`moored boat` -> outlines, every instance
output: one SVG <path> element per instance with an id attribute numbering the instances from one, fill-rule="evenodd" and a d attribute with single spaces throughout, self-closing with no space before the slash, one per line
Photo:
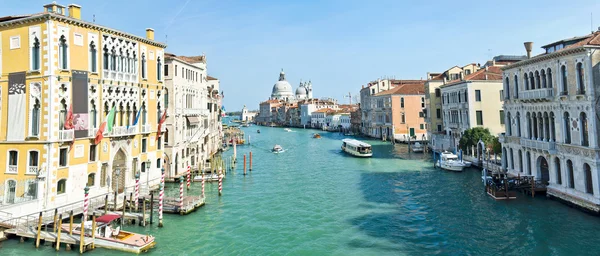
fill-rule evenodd
<path id="1" fill-rule="evenodd" d="M 284 130 L 288 132 L 292 132 L 293 131 L 289 128 L 284 128 Z"/>
<path id="2" fill-rule="evenodd" d="M 314 133 L 316 134 L 313 134 L 313 138 L 320 139 L 321 137 L 322 136 L 318 133 Z"/>
<path id="3" fill-rule="evenodd" d="M 273 153 L 280 153 L 284 151 L 282 147 L 279 145 L 275 145 L 272 150 Z"/>
<path id="4" fill-rule="evenodd" d="M 421 143 L 417 142 L 412 145 L 411 146 L 411 150 L 416 153 L 422 153 L 424 149 L 423 145 Z"/>
<path id="5" fill-rule="evenodd" d="M 149 235 L 144 235 L 122 230 L 121 227 L 116 225 L 117 220 L 121 218 L 121 215 L 113 214 L 107 214 L 96 218 L 96 220 L 95 241 L 94 239 L 95 246 L 103 248 L 124 251 L 138 254 L 149 250 L 154 247 L 156 243 L 154 237 Z M 84 224 L 85 231 L 84 235 L 87 237 L 91 237 L 92 231 L 92 221 L 86 221 Z M 75 224 L 73 228 L 73 234 L 81 234 L 81 224 Z M 63 231 L 69 231 L 70 224 L 63 224 L 61 227 Z"/>
<path id="6" fill-rule="evenodd" d="M 217 181 L 219 180 L 219 176 L 215 173 L 208 175 L 204 175 L 204 181 L 207 182 L 212 182 Z M 198 175 L 193 178 L 194 183 L 195 182 L 201 182 L 203 178 L 203 176 L 202 175 Z"/>
<path id="7" fill-rule="evenodd" d="M 260 130 L 257 130 L 257 133 L 260 133 Z"/>
<path id="8" fill-rule="evenodd" d="M 360 157 L 371 157 L 372 155 L 372 149 L 371 145 L 354 139 L 343 139 L 342 142 L 342 147 L 341 147 L 343 151 L 353 156 Z"/>
<path id="9" fill-rule="evenodd" d="M 445 170 L 447 170 L 457 172 L 462 172 L 466 165 L 462 162 L 458 160 L 458 156 L 450 152 L 446 151 L 445 151 L 440 154 L 440 158 L 436 163 L 436 167 L 439 167 Z"/>

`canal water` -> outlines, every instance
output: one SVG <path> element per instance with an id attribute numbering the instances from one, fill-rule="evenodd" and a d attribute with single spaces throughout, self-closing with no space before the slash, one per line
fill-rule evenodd
<path id="1" fill-rule="evenodd" d="M 188 216 L 165 215 L 164 228 L 152 227 L 127 226 L 126 230 L 154 235 L 158 244 L 148 255 L 489 255 L 598 255 L 600 251 L 600 219 L 543 197 L 531 198 L 521 194 L 517 200 L 495 201 L 485 195 L 479 172 L 474 169 L 459 173 L 451 173 L 432 168 L 433 164 L 427 155 L 408 153 L 406 146 L 366 140 L 373 145 L 374 158 L 360 159 L 347 156 L 340 151 L 342 135 L 322 132 L 323 139 L 312 139 L 313 130 L 294 129 L 291 133 L 278 128 L 252 126 L 244 129 L 252 144 L 238 147 L 238 169 L 228 174 L 223 185 L 223 196 L 219 197 L 216 183 L 206 185 L 207 205 Z M 30 240 L 20 245 L 16 239 L 3 242 L 0 255 L 40 255 L 55 254 L 54 249 L 47 245 L 36 250 Z M 244 176 L 242 170 L 243 154 L 253 151 L 253 170 Z M 122 253 L 101 249 L 86 253 L 92 255 L 129 255 Z M 279 155 L 269 152 L 275 143 L 287 150 Z M 193 183 L 193 193 L 200 193 L 200 183 Z M 60 255 L 78 254 L 77 250 L 67 253 L 63 250 Z M 225 155 L 233 154 L 230 149 Z"/>

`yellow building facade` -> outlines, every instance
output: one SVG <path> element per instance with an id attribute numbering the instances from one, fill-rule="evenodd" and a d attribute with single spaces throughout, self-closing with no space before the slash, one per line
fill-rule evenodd
<path id="1" fill-rule="evenodd" d="M 0 211 L 18 215 L 53 208 L 83 199 L 85 186 L 90 186 L 90 196 L 99 196 L 116 191 L 129 193 L 133 191 L 136 173 L 140 174 L 142 186 L 146 188 L 158 184 L 163 153 L 163 139 L 157 139 L 158 122 L 164 111 L 165 86 L 163 80 L 163 69 L 165 44 L 154 41 L 154 31 L 148 28 L 144 38 L 81 20 L 81 7 L 76 5 L 63 6 L 54 3 L 44 6 L 43 12 L 30 15 L 0 17 L 0 163 L 6 163 L 5 171 L 0 172 Z M 116 111 L 113 130 L 105 129 L 104 137 L 97 145 L 94 139 L 101 124 L 106 121 L 106 116 L 113 107 Z M 68 113 L 73 113 L 73 129 L 64 128 Z M 139 121 L 134 125 L 137 116 Z"/>

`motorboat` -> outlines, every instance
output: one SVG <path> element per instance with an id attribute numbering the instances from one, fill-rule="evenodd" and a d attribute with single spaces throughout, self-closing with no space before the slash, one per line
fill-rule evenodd
<path id="1" fill-rule="evenodd" d="M 462 172 L 466 165 L 458 159 L 458 156 L 450 152 L 446 151 L 445 151 L 440 154 L 440 158 L 436 163 L 436 167 L 443 168 L 441 169 L 457 172 Z"/>
<path id="2" fill-rule="evenodd" d="M 353 156 L 360 157 L 371 157 L 372 155 L 372 149 L 371 145 L 355 139 L 343 139 L 342 141 L 342 145 L 341 149 L 345 152 Z"/>
<path id="3" fill-rule="evenodd" d="M 117 226 L 117 220 L 121 218 L 121 215 L 115 214 L 107 214 L 96 218 L 96 229 L 94 230 L 95 246 L 103 248 L 124 251 L 138 254 L 149 250 L 155 246 L 156 242 L 153 236 L 140 234 L 122 230 L 121 226 Z M 92 231 L 93 225 L 92 221 L 86 221 L 84 224 L 84 235 L 87 237 L 92 237 Z M 77 235 L 81 235 L 81 224 L 74 224 L 72 232 Z M 62 224 L 61 229 L 66 232 L 68 232 L 71 224 Z"/>
<path id="4" fill-rule="evenodd" d="M 318 133 L 314 133 L 316 134 L 313 134 L 313 138 L 320 139 L 321 137 L 322 136 Z"/>
<path id="5" fill-rule="evenodd" d="M 282 147 L 279 145 L 275 145 L 272 150 L 273 153 L 280 153 L 284 151 Z"/>
<path id="6" fill-rule="evenodd" d="M 284 128 L 284 130 L 288 132 L 292 132 L 293 131 L 289 128 Z"/>
<path id="7" fill-rule="evenodd" d="M 215 173 L 208 175 L 201 176 L 203 175 L 198 175 L 193 178 L 193 181 L 196 182 L 200 182 L 204 179 L 205 182 L 212 182 L 217 181 L 219 180 L 219 176 Z"/>
<path id="8" fill-rule="evenodd" d="M 257 130 L 257 133 L 260 133 L 260 130 Z"/>
<path id="9" fill-rule="evenodd" d="M 467 161 L 462 160 L 461 162 L 465 165 L 466 169 L 467 168 L 471 167 L 472 163 L 473 162 Z"/>
<path id="10" fill-rule="evenodd" d="M 423 145 L 420 143 L 419 142 L 415 142 L 412 146 L 411 144 L 411 150 L 416 153 L 422 153 L 424 149 Z"/>

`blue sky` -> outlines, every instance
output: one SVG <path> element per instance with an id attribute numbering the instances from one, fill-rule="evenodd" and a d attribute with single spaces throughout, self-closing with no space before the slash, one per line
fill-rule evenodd
<path id="1" fill-rule="evenodd" d="M 524 54 L 523 41 L 534 41 L 534 53 L 541 53 L 540 46 L 560 39 L 588 34 L 590 30 L 590 15 L 593 10 L 600 10 L 600 2 L 587 0 L 572 2 L 550 0 L 544 1 L 397 1 L 314 0 L 294 1 L 175 0 L 163 1 L 133 0 L 116 0 L 89 1 L 74 0 L 67 2 L 57 1 L 64 5 L 75 3 L 81 5 L 83 19 L 91 22 L 94 14 L 96 23 L 127 32 L 143 36 L 147 27 L 155 28 L 157 41 L 167 41 L 169 52 L 179 55 L 207 55 L 209 75 L 219 78 L 225 95 L 224 104 L 228 111 L 239 110 L 245 103 L 252 109 L 258 109 L 258 102 L 268 99 L 282 67 L 295 90 L 301 80 L 312 80 L 315 97 L 331 97 L 347 102 L 344 96 L 350 92 L 356 95 L 363 84 L 380 77 L 394 77 L 398 79 L 423 79 L 427 72 L 440 72 L 452 66 L 474 62 L 482 64 L 493 56 L 503 54 Z M 52 1 L 24 0 L 0 0 L 0 16 L 41 12 L 43 5 Z M 600 26 L 600 11 L 596 12 L 593 24 L 594 30 Z"/>

